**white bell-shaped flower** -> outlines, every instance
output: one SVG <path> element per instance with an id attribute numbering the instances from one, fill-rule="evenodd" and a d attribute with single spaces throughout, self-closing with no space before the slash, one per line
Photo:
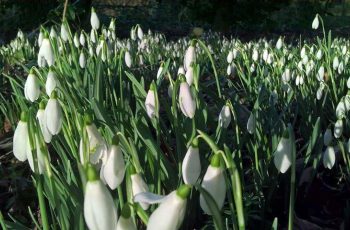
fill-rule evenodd
<path id="1" fill-rule="evenodd" d="M 41 28 L 38 36 L 38 46 L 40 47 L 42 43 L 44 36 L 44 32 Z"/>
<path id="2" fill-rule="evenodd" d="M 321 60 L 321 59 L 323 55 L 322 51 L 323 50 L 319 49 L 316 54 L 316 58 L 317 60 Z"/>
<path id="3" fill-rule="evenodd" d="M 57 99 L 57 95 L 56 91 L 53 91 L 47 104 L 45 110 L 46 125 L 49 131 L 52 135 L 55 135 L 59 133 L 61 129 L 63 120 L 62 111 L 61 105 L 60 105 L 58 100 Z"/>
<path id="4" fill-rule="evenodd" d="M 290 136 L 288 130 L 285 130 L 277 146 L 277 148 L 274 153 L 274 163 L 276 167 L 279 172 L 284 173 L 288 170 L 292 163 L 292 144 Z"/>
<path id="5" fill-rule="evenodd" d="M 222 167 L 220 167 L 220 154 L 216 154 L 212 157 L 211 161 L 210 165 L 209 165 L 205 174 L 201 185 L 212 197 L 215 201 L 219 209 L 220 210 L 221 210 L 224 204 L 224 202 L 226 194 L 226 184 L 224 175 L 224 171 Z M 203 210 L 206 214 L 212 215 L 212 214 L 209 207 L 202 194 L 200 196 L 200 205 Z"/>
<path id="6" fill-rule="evenodd" d="M 190 66 L 192 62 L 195 63 L 196 61 L 196 55 L 195 46 L 195 42 L 191 42 L 191 44 L 187 49 L 185 53 L 184 60 L 184 69 L 187 70 Z"/>
<path id="7" fill-rule="evenodd" d="M 51 27 L 50 32 L 50 37 L 51 39 L 56 38 L 57 38 L 57 34 L 55 29 L 53 28 L 55 27 Z"/>
<path id="8" fill-rule="evenodd" d="M 234 56 L 233 58 L 233 53 L 234 52 L 230 51 L 229 52 L 226 59 L 229 65 L 230 64 L 231 64 L 233 60 Z"/>
<path id="9" fill-rule="evenodd" d="M 36 116 L 37 119 L 42 133 L 45 141 L 46 143 L 50 143 L 52 138 L 52 136 L 47 127 L 46 122 L 45 110 L 45 106 L 44 102 L 40 102 L 39 107 L 39 109 Z"/>
<path id="10" fill-rule="evenodd" d="M 40 94 L 40 90 L 39 81 L 33 71 L 31 70 L 28 76 L 24 86 L 24 94 L 26 99 L 32 102 L 36 101 L 38 98 Z"/>
<path id="11" fill-rule="evenodd" d="M 85 55 L 83 51 L 80 52 L 79 60 L 79 64 L 81 68 L 85 68 L 86 64 L 86 59 Z"/>
<path id="12" fill-rule="evenodd" d="M 127 204 L 123 207 L 121 215 L 118 220 L 116 230 L 137 230 L 137 227 L 133 220 L 131 216 L 131 212 L 130 208 L 128 204 Z"/>
<path id="13" fill-rule="evenodd" d="M 318 15 L 317 13 L 312 23 L 312 29 L 317 30 L 319 26 L 319 22 Z"/>
<path id="14" fill-rule="evenodd" d="M 83 32 L 81 32 L 79 37 L 79 41 L 82 47 L 83 46 L 84 47 L 85 46 L 85 42 L 86 42 L 85 36 Z"/>
<path id="15" fill-rule="evenodd" d="M 343 123 L 342 119 L 340 119 L 336 121 L 334 128 L 334 136 L 335 138 L 339 138 L 342 135 L 343 131 Z"/>
<path id="16" fill-rule="evenodd" d="M 96 13 L 94 8 L 92 6 L 91 10 L 91 14 L 90 21 L 92 28 L 92 29 L 97 30 L 98 30 L 100 26 L 100 22 L 98 17 Z"/>
<path id="17" fill-rule="evenodd" d="M 181 75 L 180 74 L 180 78 L 181 84 L 180 82 L 179 98 L 179 102 L 180 108 L 183 114 L 187 117 L 191 118 L 192 119 L 194 117 L 196 109 L 196 104 L 195 100 L 192 95 L 192 93 L 190 87 L 186 81 L 185 80 L 185 76 Z"/>
<path id="18" fill-rule="evenodd" d="M 45 86 L 46 93 L 49 97 L 51 94 L 58 85 L 58 81 L 55 73 L 50 69 L 48 75 L 47 74 L 47 79 L 45 85 Z"/>
<path id="19" fill-rule="evenodd" d="M 335 56 L 333 60 L 333 69 L 336 70 L 337 70 L 337 69 L 339 65 L 339 60 L 337 56 Z"/>
<path id="20" fill-rule="evenodd" d="M 156 86 L 154 82 L 152 82 L 149 90 L 146 97 L 145 104 L 147 114 L 150 119 L 154 119 L 153 118 L 158 116 L 159 111 L 157 98 L 156 93 Z"/>
<path id="21" fill-rule="evenodd" d="M 96 37 L 97 37 L 96 33 L 98 33 L 93 29 L 91 29 L 90 34 L 90 40 L 92 43 L 96 43 L 97 39 Z"/>
<path id="22" fill-rule="evenodd" d="M 103 170 L 103 173 L 104 179 L 108 185 L 112 190 L 116 189 L 122 182 L 124 178 L 125 172 L 125 164 L 122 151 L 121 150 L 117 136 L 113 137 L 113 142 L 109 149 L 107 153 L 107 157 L 106 161 L 102 166 L 101 170 Z"/>
<path id="23" fill-rule="evenodd" d="M 229 125 L 231 121 L 231 113 L 230 108 L 228 104 L 224 105 L 219 115 L 219 123 L 220 127 L 222 127 L 227 128 Z"/>
<path id="24" fill-rule="evenodd" d="M 79 48 L 80 44 L 79 38 L 77 33 L 75 33 L 73 40 L 74 46 L 77 48 Z"/>
<path id="25" fill-rule="evenodd" d="M 251 134 L 255 133 L 256 129 L 256 118 L 254 113 L 252 111 L 248 119 L 247 124 L 247 131 Z"/>
<path id="26" fill-rule="evenodd" d="M 29 141 L 28 124 L 27 125 L 28 119 L 28 115 L 26 112 L 22 112 L 20 121 L 19 121 L 14 133 L 13 140 L 13 151 L 14 155 L 19 161 L 23 161 L 27 160 L 27 156 L 30 152 L 31 150 Z"/>
<path id="27" fill-rule="evenodd" d="M 92 119 L 90 115 L 85 115 L 84 119 L 85 127 L 88 137 L 88 141 L 89 145 L 88 147 L 88 151 L 90 162 L 90 163 L 95 164 L 99 163 L 99 161 L 103 158 L 107 159 L 106 154 L 107 156 L 107 145 L 101 134 L 99 132 L 96 126 L 92 121 Z M 83 144 L 81 140 L 80 149 L 80 159 L 82 164 L 87 160 L 83 157 L 85 156 L 83 149 Z"/>
<path id="28" fill-rule="evenodd" d="M 130 54 L 129 51 L 126 51 L 125 54 L 125 58 L 124 56 L 125 62 L 125 63 L 127 66 L 127 67 L 131 68 L 132 64 L 132 59 Z"/>
<path id="29" fill-rule="evenodd" d="M 138 194 L 141 193 L 150 191 L 147 185 L 143 179 L 142 179 L 141 175 L 135 172 L 135 169 L 132 169 L 131 175 L 132 189 L 132 193 L 134 197 Z M 149 204 L 148 203 L 140 202 L 140 206 L 145 210 L 146 210 L 149 208 Z"/>
<path id="30" fill-rule="evenodd" d="M 69 38 L 69 34 L 67 26 L 67 22 L 63 22 L 61 25 L 60 35 L 62 40 L 65 42 L 67 42 Z"/>
<path id="31" fill-rule="evenodd" d="M 335 150 L 334 150 L 333 146 L 328 146 L 325 151 L 323 155 L 323 164 L 325 168 L 332 169 L 333 165 L 334 166 L 336 158 L 335 154 Z"/>
<path id="32" fill-rule="evenodd" d="M 110 193 L 106 187 L 99 179 L 98 175 L 96 171 L 92 165 L 88 165 L 87 170 L 87 178 L 88 180 L 86 184 L 84 199 L 84 218 L 87 225 L 90 230 L 109 230 L 116 229 L 117 223 L 117 210 L 114 203 L 113 199 Z"/>
<path id="33" fill-rule="evenodd" d="M 183 160 L 182 167 L 182 176 L 185 184 L 194 185 L 197 181 L 200 175 L 201 171 L 201 166 L 199 152 L 198 143 L 198 139 L 194 139 L 189 147 Z"/>
<path id="34" fill-rule="evenodd" d="M 143 33 L 142 29 L 138 24 L 137 29 L 137 35 L 140 40 L 144 39 L 143 38 Z"/>
<path id="35" fill-rule="evenodd" d="M 45 66 L 46 62 L 48 66 L 52 66 L 53 65 L 55 61 L 55 57 L 52 46 L 48 37 L 50 37 L 45 33 L 44 38 L 40 47 L 38 55 L 38 66 L 41 67 Z"/>
<path id="36" fill-rule="evenodd" d="M 279 50 L 282 48 L 283 42 L 281 37 L 280 37 L 277 42 L 276 44 L 276 48 Z"/>
<path id="37" fill-rule="evenodd" d="M 148 222 L 147 226 L 147 230 L 156 230 L 160 229 L 165 230 L 176 230 L 180 228 L 184 219 L 186 211 L 187 198 L 189 195 L 191 190 L 188 185 L 181 185 L 177 190 L 170 193 L 166 198 L 161 200 L 161 203 L 155 211 L 151 215 Z"/>

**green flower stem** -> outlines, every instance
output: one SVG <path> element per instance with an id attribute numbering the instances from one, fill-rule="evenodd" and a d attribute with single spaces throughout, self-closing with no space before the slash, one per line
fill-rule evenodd
<path id="1" fill-rule="evenodd" d="M 46 207 L 44 197 L 43 186 L 42 181 L 43 179 L 41 175 L 36 175 L 37 187 L 37 191 L 39 202 L 39 204 L 41 216 L 43 227 L 44 230 L 49 230 L 49 224 L 48 220 Z"/>
<path id="2" fill-rule="evenodd" d="M 291 171 L 290 190 L 289 212 L 288 217 L 288 230 L 293 230 L 294 214 L 295 193 L 296 173 L 296 152 L 295 139 L 293 129 L 291 125 L 289 124 L 288 126 L 289 134 L 291 138 L 292 158 Z"/>

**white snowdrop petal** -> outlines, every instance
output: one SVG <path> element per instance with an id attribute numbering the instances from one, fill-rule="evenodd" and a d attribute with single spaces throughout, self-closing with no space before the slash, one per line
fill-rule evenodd
<path id="1" fill-rule="evenodd" d="M 54 99 L 50 98 L 45 109 L 46 125 L 49 131 L 52 135 L 55 135 L 59 133 L 61 129 L 62 125 L 63 118 L 62 117 L 62 110 L 60 105 L 57 99 Z"/>
<path id="2" fill-rule="evenodd" d="M 27 122 L 19 121 L 13 136 L 13 152 L 15 156 L 19 161 L 23 161 L 27 160 L 27 154 L 29 141 L 28 130 Z"/>
<path id="3" fill-rule="evenodd" d="M 200 175 L 201 171 L 201 166 L 199 152 L 199 148 L 190 146 L 188 149 L 186 154 L 183 160 L 182 169 L 182 174 L 185 185 L 186 184 L 194 185 L 198 179 Z"/>
<path id="4" fill-rule="evenodd" d="M 292 147 L 289 139 L 282 137 L 280 141 L 274 154 L 274 163 L 276 167 L 279 172 L 284 173 L 288 170 L 291 165 L 292 151 Z"/>
<path id="5" fill-rule="evenodd" d="M 323 164 L 325 168 L 332 169 L 333 165 L 334 167 L 335 161 L 335 152 L 333 146 L 328 146 L 323 155 Z"/>
<path id="6" fill-rule="evenodd" d="M 223 169 L 215 167 L 209 165 L 202 182 L 202 186 L 214 199 L 219 209 L 220 210 L 223 206 L 226 194 L 226 184 L 223 172 Z M 204 212 L 210 215 L 212 215 L 212 214 L 203 196 L 201 194 L 200 196 L 200 205 Z"/>
<path id="7" fill-rule="evenodd" d="M 107 160 L 104 166 L 103 170 L 101 169 L 103 172 L 105 180 L 109 187 L 113 190 L 117 188 L 122 182 L 124 178 L 125 172 L 125 165 L 123 155 L 120 147 L 113 144 L 110 148 Z"/>

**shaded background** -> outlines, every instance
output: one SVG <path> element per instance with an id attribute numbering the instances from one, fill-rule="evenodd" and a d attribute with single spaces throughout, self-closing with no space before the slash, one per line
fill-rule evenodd
<path id="1" fill-rule="evenodd" d="M 170 38 L 175 38 L 181 36 L 188 35 L 194 26 L 204 27 L 205 31 L 212 30 L 221 32 L 227 35 L 239 36 L 244 39 L 253 39 L 257 37 L 281 34 L 311 36 L 311 22 L 316 13 L 320 13 L 325 21 L 326 29 L 332 29 L 334 33 L 340 36 L 349 36 L 350 26 L 350 0 L 311 0 L 307 1 L 287 0 L 181 0 L 69 0 L 67 18 L 76 26 L 90 30 L 89 19 L 90 6 L 95 7 L 103 23 L 108 24 L 111 16 L 117 18 L 117 32 L 120 37 L 128 37 L 131 26 L 139 23 L 145 30 L 149 29 L 165 33 Z M 29 33 L 36 29 L 40 24 L 51 25 L 59 22 L 62 15 L 64 0 L 0 0 L 0 43 L 7 42 L 15 36 L 18 28 Z"/>

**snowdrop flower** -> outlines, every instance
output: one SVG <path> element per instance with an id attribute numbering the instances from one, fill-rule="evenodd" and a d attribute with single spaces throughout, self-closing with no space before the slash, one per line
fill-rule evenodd
<path id="1" fill-rule="evenodd" d="M 40 89 L 39 82 L 37 78 L 32 69 L 31 69 L 24 86 L 24 94 L 26 99 L 32 102 L 36 101 L 38 98 L 40 94 Z"/>
<path id="2" fill-rule="evenodd" d="M 337 56 L 335 56 L 333 60 L 333 69 L 336 70 L 337 70 L 337 69 L 339 65 L 339 60 Z"/>
<path id="3" fill-rule="evenodd" d="M 112 197 L 105 185 L 99 180 L 98 175 L 96 171 L 90 163 L 87 168 L 87 180 L 84 198 L 84 218 L 87 225 L 90 230 L 107 230 L 116 229 L 117 223 L 117 211 Z"/>
<path id="4" fill-rule="evenodd" d="M 327 128 L 327 129 L 324 134 L 323 141 L 325 146 L 329 146 L 331 143 L 333 139 L 332 134 L 332 132 L 330 128 Z"/>
<path id="5" fill-rule="evenodd" d="M 196 61 L 196 54 L 195 47 L 196 43 L 193 41 L 191 41 L 191 43 L 189 47 L 187 49 L 185 53 L 184 60 L 184 69 L 187 71 L 193 61 L 194 64 Z"/>
<path id="6" fill-rule="evenodd" d="M 196 104 L 195 100 L 192 95 L 192 93 L 190 87 L 186 81 L 185 80 L 185 76 L 183 75 L 179 75 L 180 79 L 181 83 L 180 82 L 179 98 L 179 102 L 180 108 L 183 114 L 187 117 L 191 118 L 192 119 L 194 117 L 196 109 Z"/>
<path id="7" fill-rule="evenodd" d="M 339 138 L 342 134 L 343 130 L 343 123 L 342 119 L 340 119 L 335 123 L 334 132 L 334 136 L 335 138 Z"/>
<path id="8" fill-rule="evenodd" d="M 258 59 L 258 55 L 259 57 L 258 51 L 255 49 L 254 48 L 252 55 L 253 62 L 254 60 L 256 62 Z"/>
<path id="9" fill-rule="evenodd" d="M 47 34 L 45 32 L 44 38 L 41 44 L 38 55 L 38 66 L 41 67 L 45 66 L 46 62 L 48 65 L 48 66 L 52 66 L 54 63 L 55 59 L 54 52 Z"/>
<path id="10" fill-rule="evenodd" d="M 122 210 L 121 215 L 118 220 L 116 230 L 137 230 L 137 226 L 136 225 L 131 217 L 131 212 L 130 208 L 128 204 L 125 204 Z"/>
<path id="11" fill-rule="evenodd" d="M 212 157 L 210 165 L 208 167 L 203 179 L 201 186 L 212 196 L 216 203 L 220 211 L 222 208 L 224 203 L 226 192 L 226 184 L 224 176 L 224 171 L 222 167 L 220 167 L 220 155 L 215 153 L 213 157 Z M 200 205 L 204 212 L 210 215 L 212 215 L 212 214 L 209 207 L 202 194 L 200 196 Z"/>
<path id="12" fill-rule="evenodd" d="M 80 34 L 79 41 L 82 47 L 83 46 L 84 48 L 85 44 L 86 41 L 84 32 L 82 31 Z"/>
<path id="13" fill-rule="evenodd" d="M 113 190 L 117 188 L 122 182 L 124 178 L 125 172 L 125 164 L 123 156 L 121 149 L 119 145 L 119 140 L 117 136 L 114 136 L 112 144 L 107 152 L 106 161 L 102 166 L 101 170 L 103 173 L 103 178 L 111 189 Z"/>
<path id="14" fill-rule="evenodd" d="M 219 123 L 220 127 L 222 127 L 227 128 L 229 125 L 231 121 L 231 113 L 228 103 L 225 105 L 224 105 L 219 115 Z"/>
<path id="15" fill-rule="evenodd" d="M 350 76 L 347 81 L 347 88 L 350 89 Z"/>
<path id="16" fill-rule="evenodd" d="M 62 23 L 61 26 L 60 34 L 61 38 L 64 42 L 68 41 L 69 38 L 69 34 L 67 26 L 67 22 L 66 21 Z"/>
<path id="17" fill-rule="evenodd" d="M 13 151 L 14 155 L 18 160 L 23 162 L 23 161 L 27 160 L 27 155 L 31 154 L 31 150 L 29 141 L 28 124 L 27 125 L 28 119 L 28 115 L 26 112 L 22 112 L 20 117 L 20 121 L 19 121 L 13 136 Z"/>
<path id="18" fill-rule="evenodd" d="M 55 135 L 59 133 L 61 129 L 62 125 L 63 118 L 62 114 L 62 110 L 60 105 L 57 99 L 57 95 L 56 91 L 53 91 L 51 94 L 50 98 L 45 109 L 45 111 L 46 125 L 49 131 L 52 135 Z"/>
<path id="19" fill-rule="evenodd" d="M 57 86 L 58 85 L 58 81 L 55 74 L 52 70 L 51 67 L 47 76 L 46 84 L 45 85 L 46 93 L 49 97 L 51 94 Z"/>
<path id="20" fill-rule="evenodd" d="M 143 38 L 143 32 L 141 27 L 140 26 L 139 24 L 137 27 L 137 35 L 140 40 L 144 39 Z"/>
<path id="21" fill-rule="evenodd" d="M 323 81 L 324 79 L 324 71 L 325 71 L 323 66 L 321 66 L 318 71 L 317 75 L 317 79 L 320 81 Z"/>
<path id="22" fill-rule="evenodd" d="M 290 135 L 288 130 L 285 130 L 279 142 L 274 154 L 274 163 L 276 167 L 279 172 L 284 173 L 288 170 L 291 165 L 292 161 L 292 144 Z"/>
<path id="23" fill-rule="evenodd" d="M 50 38 L 52 39 L 57 37 L 57 34 L 55 29 L 53 28 L 55 27 L 51 27 L 50 34 Z"/>
<path id="24" fill-rule="evenodd" d="M 186 210 L 187 198 L 189 196 L 191 189 L 188 185 L 181 185 L 177 190 L 172 192 L 164 199 L 162 201 L 158 208 L 152 213 L 149 219 L 147 226 L 147 230 L 156 230 L 160 229 L 165 230 L 176 230 L 180 228 L 184 218 Z"/>
<path id="25" fill-rule="evenodd" d="M 152 82 L 149 90 L 146 97 L 145 104 L 147 114 L 150 119 L 153 119 L 154 117 L 158 117 L 159 110 L 158 105 L 157 96 L 155 90 L 156 92 L 156 86 L 154 82 Z"/>
<path id="26" fill-rule="evenodd" d="M 234 56 L 233 58 L 233 53 L 234 52 L 230 51 L 229 52 L 226 59 L 229 65 L 230 64 L 231 64 L 233 60 Z"/>
<path id="27" fill-rule="evenodd" d="M 318 15 L 317 13 L 312 23 L 312 29 L 317 30 L 319 26 L 319 22 Z"/>
<path id="28" fill-rule="evenodd" d="M 37 119 L 42 133 L 44 138 L 44 140 L 46 143 L 50 143 L 52 138 L 52 136 L 48 129 L 46 125 L 45 109 L 45 105 L 43 101 L 39 103 L 39 109 L 36 116 Z"/>
<path id="29" fill-rule="evenodd" d="M 334 166 L 336 158 L 335 155 L 335 151 L 333 147 L 334 146 L 328 146 L 325 151 L 323 155 L 323 164 L 325 168 L 332 169 L 333 165 Z"/>
<path id="30" fill-rule="evenodd" d="M 265 62 L 267 62 L 267 59 L 269 54 L 267 49 L 264 49 L 262 57 Z"/>
<path id="31" fill-rule="evenodd" d="M 342 62 L 341 61 L 338 67 L 338 74 L 339 74 L 343 73 L 344 69 L 344 63 Z"/>
<path id="32" fill-rule="evenodd" d="M 87 153 L 89 154 L 90 163 L 94 164 L 98 163 L 100 159 L 106 157 L 107 153 L 107 145 L 101 134 L 99 132 L 95 124 L 93 123 L 92 118 L 89 114 L 88 114 L 84 116 L 84 123 L 88 138 L 88 144 L 89 144 Z M 88 160 L 84 157 L 86 157 L 84 150 L 83 152 L 83 143 L 81 139 L 79 148 L 80 146 L 79 152 L 80 150 L 80 159 L 82 164 L 83 164 Z"/>
<path id="33" fill-rule="evenodd" d="M 323 56 L 322 51 L 323 50 L 319 49 L 316 54 L 316 56 L 317 60 L 321 60 L 322 56 Z"/>
<path id="34" fill-rule="evenodd" d="M 132 189 L 132 193 L 134 197 L 138 194 L 141 193 L 150 191 L 147 185 L 143 179 L 142 178 L 140 174 L 136 173 L 134 168 L 132 166 L 131 175 Z M 140 206 L 145 210 L 146 210 L 149 208 L 149 204 L 148 203 L 140 202 Z"/>
<path id="35" fill-rule="evenodd" d="M 290 81 L 291 76 L 290 69 L 287 68 L 282 75 L 282 81 L 286 83 Z"/>
<path id="36" fill-rule="evenodd" d="M 198 139 L 195 138 L 192 142 L 186 153 L 186 154 L 183 160 L 182 169 L 182 176 L 185 184 L 194 185 L 198 179 L 200 175 L 201 171 L 201 166 L 199 152 L 198 143 Z"/>
<path id="37" fill-rule="evenodd" d="M 304 83 L 304 79 L 302 75 L 298 75 L 296 78 L 296 85 L 298 86 L 303 84 Z"/>
<path id="38" fill-rule="evenodd" d="M 96 35 L 97 37 L 96 32 L 93 28 L 90 32 L 90 40 L 92 43 L 96 43 Z"/>
<path id="39" fill-rule="evenodd" d="M 91 10 L 91 14 L 90 21 L 92 29 L 97 30 L 98 30 L 100 26 L 100 22 L 94 8 L 92 6 Z"/>
<path id="40" fill-rule="evenodd" d="M 276 48 L 279 50 L 282 48 L 283 42 L 281 37 L 280 37 L 277 42 L 276 44 Z"/>
<path id="41" fill-rule="evenodd" d="M 130 54 L 129 51 L 127 51 L 126 50 L 125 55 L 124 59 L 125 57 L 125 62 L 127 66 L 127 67 L 131 68 L 132 64 L 132 59 Z"/>
<path id="42" fill-rule="evenodd" d="M 251 134 L 255 133 L 256 127 L 256 120 L 255 116 L 253 112 L 252 111 L 247 122 L 247 131 Z"/>
<path id="43" fill-rule="evenodd" d="M 79 64 L 81 68 L 85 68 L 86 64 L 86 60 L 85 55 L 83 51 L 80 52 L 79 60 Z"/>
<path id="44" fill-rule="evenodd" d="M 79 48 L 80 44 L 79 38 L 77 33 L 75 33 L 73 40 L 74 46 L 77 48 Z"/>
<path id="45" fill-rule="evenodd" d="M 227 76 L 230 76 L 231 75 L 233 71 L 232 72 L 233 67 L 229 64 L 227 67 L 227 72 L 226 70 Z"/>

